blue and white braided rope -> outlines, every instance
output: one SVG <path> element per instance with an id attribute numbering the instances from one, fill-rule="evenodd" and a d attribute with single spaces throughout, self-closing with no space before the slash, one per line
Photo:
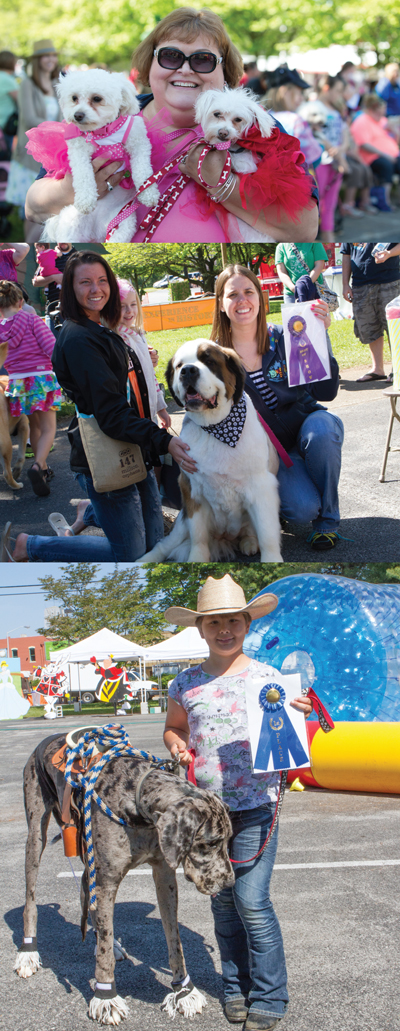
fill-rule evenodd
<path id="1" fill-rule="evenodd" d="M 112 759 L 122 756 L 131 756 L 145 759 L 158 765 L 165 765 L 166 760 L 162 760 L 146 751 L 137 749 L 131 746 L 128 735 L 123 726 L 119 724 L 110 724 L 100 728 L 94 728 L 85 733 L 74 748 L 68 749 L 65 773 L 65 778 L 72 787 L 79 788 L 83 791 L 83 798 L 78 799 L 78 807 L 83 813 L 89 873 L 89 885 L 90 909 L 96 909 L 96 875 L 91 822 L 91 804 L 93 799 L 104 813 L 115 822 L 126 826 L 126 821 L 112 812 L 110 808 L 100 797 L 94 789 L 97 778 L 104 766 Z M 87 774 L 76 774 L 77 780 L 73 780 L 72 767 L 74 762 L 78 759 L 88 762 L 93 755 L 95 747 L 108 749 L 99 756 L 99 760 L 90 769 Z"/>

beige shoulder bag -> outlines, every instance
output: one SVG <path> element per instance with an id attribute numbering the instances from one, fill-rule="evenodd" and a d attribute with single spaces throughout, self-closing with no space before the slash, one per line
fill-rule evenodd
<path id="1" fill-rule="evenodd" d="M 95 489 L 99 493 L 118 490 L 146 479 L 147 473 L 140 446 L 126 442 L 115 440 L 104 433 L 100 428 L 94 416 L 83 416 L 77 412 L 79 428 L 83 446 Z"/>

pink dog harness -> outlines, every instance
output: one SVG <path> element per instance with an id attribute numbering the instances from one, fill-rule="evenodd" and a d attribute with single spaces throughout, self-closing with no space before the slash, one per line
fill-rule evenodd
<path id="1" fill-rule="evenodd" d="M 91 156 L 92 160 L 96 157 L 101 156 L 103 151 L 107 150 L 111 155 L 106 160 L 121 161 L 119 171 L 129 172 L 129 176 L 124 177 L 119 185 L 126 189 L 133 189 L 134 185 L 130 172 L 130 157 L 125 148 L 125 143 L 131 131 L 133 120 L 138 115 L 124 115 L 100 129 L 86 132 L 73 123 L 59 122 L 45 122 L 27 131 L 28 143 L 26 147 L 28 153 L 45 167 L 48 172 L 58 179 L 63 178 L 66 173 L 71 171 L 68 155 L 68 141 L 75 138 L 83 137 L 86 141 L 94 146 L 94 151 Z"/>

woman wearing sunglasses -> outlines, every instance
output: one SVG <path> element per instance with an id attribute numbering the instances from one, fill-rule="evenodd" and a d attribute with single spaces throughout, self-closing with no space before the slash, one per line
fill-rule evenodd
<path id="1" fill-rule="evenodd" d="M 230 40 L 219 17 L 211 11 L 182 7 L 173 11 L 162 20 L 136 50 L 133 61 L 143 85 L 152 91 L 141 96 L 142 113 L 152 145 L 152 165 L 155 173 L 173 160 L 173 166 L 157 183 L 163 196 L 179 182 L 181 172 L 189 179 L 176 199 L 170 194 L 163 214 L 153 232 L 153 225 L 139 228 L 148 211 L 142 204 L 137 211 L 138 226 L 134 242 L 147 240 L 150 227 L 152 231 L 151 240 L 159 242 L 226 242 L 243 239 L 238 226 L 237 236 L 228 237 L 224 228 L 224 210 L 248 223 L 273 241 L 315 240 L 318 222 L 317 209 L 310 180 L 310 203 L 292 219 L 272 204 L 260 212 L 248 207 L 244 210 L 240 196 L 238 176 L 232 174 L 225 190 L 217 186 L 226 158 L 226 152 L 214 150 L 208 153 L 202 164 L 201 175 L 207 186 L 201 186 L 197 168 L 202 146 L 198 143 L 202 132 L 195 122 L 195 104 L 201 92 L 210 89 L 222 89 L 226 83 L 231 89 L 237 86 L 243 71 L 241 56 Z M 73 201 L 72 179 L 68 174 L 63 180 L 38 179 L 29 191 L 27 198 L 27 217 L 41 222 Z M 110 156 L 109 164 L 102 167 L 104 156 L 93 161 L 98 191 L 100 197 L 120 182 L 123 173 L 118 171 L 119 162 L 112 161 Z"/>

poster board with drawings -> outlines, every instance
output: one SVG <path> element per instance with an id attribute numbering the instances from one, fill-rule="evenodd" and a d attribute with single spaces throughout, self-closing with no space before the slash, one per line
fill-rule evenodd
<path id="1" fill-rule="evenodd" d="M 317 317 L 311 309 L 314 301 L 309 301 L 288 305 L 281 307 L 289 387 L 302 385 L 331 378 L 328 344 L 325 327 L 322 320 Z"/>
<path id="2" fill-rule="evenodd" d="M 251 750 L 254 772 L 271 772 L 277 770 L 294 769 L 310 765 L 309 749 L 304 714 L 291 706 L 290 702 L 301 695 L 301 676 L 297 673 L 283 676 L 279 671 L 272 667 L 266 667 L 266 672 L 262 675 L 252 678 L 250 683 L 246 684 L 246 700 Z"/>

